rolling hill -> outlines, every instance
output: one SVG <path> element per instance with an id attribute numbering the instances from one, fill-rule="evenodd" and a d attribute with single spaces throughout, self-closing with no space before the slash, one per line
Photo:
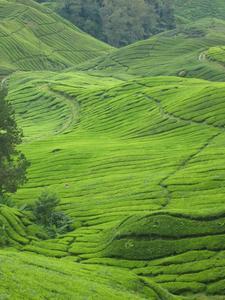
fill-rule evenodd
<path id="1" fill-rule="evenodd" d="M 83 32 L 48 9 L 31 1 L 23 1 L 1 0 L 0 3 L 0 75 L 4 75 L 19 70 L 61 70 L 75 65 L 88 59 L 96 57 L 110 50 L 111 47 L 95 39 Z"/>
<path id="2" fill-rule="evenodd" d="M 187 25 L 183 25 L 175 30 L 170 31 L 154 36 L 147 40 L 138 42 L 124 48 L 114 51 L 110 54 L 96 59 L 84 65 L 78 66 L 79 70 L 105 72 L 105 75 L 109 74 L 116 75 L 123 73 L 135 76 L 158 76 L 163 75 L 201 78 L 209 80 L 220 81 L 224 81 L 224 65 L 209 59 L 206 54 L 208 50 L 212 47 L 224 46 L 225 21 L 209 18 L 205 18 Z"/>
<path id="3" fill-rule="evenodd" d="M 189 0 L 185 1 L 179 0 L 174 0 L 174 5 L 175 15 L 183 22 L 188 22 L 206 17 L 216 18 L 221 19 L 225 19 L 225 4 L 223 0 Z"/>
<path id="4" fill-rule="evenodd" d="M 0 204 L 0 299 L 25 300 L 57 299 L 62 300 L 98 299 L 205 300 L 225 300 L 225 210 L 224 206 L 225 184 L 225 68 L 225 21 L 214 18 L 204 18 L 121 49 L 114 49 L 92 38 L 46 8 L 29 0 L 0 0 L 0 75 L 10 74 L 4 81 L 9 91 L 7 100 L 14 106 L 17 121 L 24 133 L 23 143 L 20 147 L 31 163 L 28 173 L 29 181 L 13 195 L 14 207 Z M 32 214 L 26 210 L 46 188 L 55 191 L 62 199 L 58 209 L 73 219 L 74 230 L 51 239 L 41 227 L 35 224 Z M 220 17 L 221 11 L 197 3 L 190 1 L 184 4 L 187 9 L 194 3 L 196 7 L 196 18 L 207 15 L 206 10 L 211 12 L 210 16 Z M 194 13 L 190 18 L 188 13 L 183 16 L 194 21 Z M 177 7 L 181 7 L 181 2 L 177 0 Z"/>
<path id="5" fill-rule="evenodd" d="M 84 268 L 97 271 L 100 267 L 103 273 L 109 271 L 112 277 L 121 269 L 126 270 L 123 278 L 128 283 L 130 274 L 135 274 L 137 280 L 145 281 L 148 286 L 144 299 L 198 299 L 223 299 L 225 270 L 224 263 L 225 218 L 224 203 L 224 132 L 225 125 L 223 115 L 224 106 L 225 84 L 201 80 L 172 77 L 138 78 L 124 81 L 108 77 L 103 77 L 71 72 L 57 74 L 45 72 L 35 73 L 21 73 L 12 75 L 9 86 L 9 99 L 15 107 L 19 124 L 24 128 L 25 138 L 22 148 L 32 163 L 29 173 L 29 181 L 17 194 L 15 198 L 18 206 L 32 202 L 43 188 L 50 188 L 58 192 L 62 198 L 61 209 L 73 218 L 76 224 L 76 230 L 52 240 L 44 240 L 33 238 L 14 247 L 27 252 L 23 256 L 23 264 L 28 264 L 33 255 L 43 255 L 50 258 L 42 258 L 41 265 L 48 261 L 54 265 L 54 271 L 63 262 L 64 267 L 69 269 L 73 261 L 78 263 L 78 274 Z M 157 292 L 152 283 L 164 294 L 150 298 L 148 293 Z M 103 298 L 96 290 L 94 299 Z M 75 290 L 76 296 L 81 292 L 79 285 Z M 57 282 L 57 277 L 54 273 L 52 283 Z M 17 253 L 18 263 L 22 254 Z M 68 290 L 64 297 L 71 297 Z M 131 284 L 129 292 L 135 287 Z M 117 299 L 123 299 L 122 293 Z M 33 281 L 37 278 L 30 275 Z M 55 258 L 61 259 L 59 264 Z"/>

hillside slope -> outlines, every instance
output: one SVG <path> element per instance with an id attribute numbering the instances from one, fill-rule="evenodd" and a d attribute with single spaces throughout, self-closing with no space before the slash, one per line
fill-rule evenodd
<path id="1" fill-rule="evenodd" d="M 118 300 L 123 299 L 127 300 L 129 299 L 140 300 L 149 299 L 156 300 L 160 299 L 167 300 L 179 300 L 161 288 L 153 282 L 148 282 L 140 278 L 135 274 L 119 268 L 109 267 L 107 271 L 103 266 L 83 265 L 70 261 L 47 258 L 43 256 L 25 253 L 19 253 L 12 250 L 0 250 L 1 271 L 4 275 L 1 280 L 0 295 L 2 299 L 55 299 L 60 300 L 103 299 L 101 300 L 113 299 Z"/>
<path id="2" fill-rule="evenodd" d="M 0 76 L 18 70 L 58 70 L 75 65 L 88 59 L 96 57 L 110 50 L 111 47 L 95 39 L 83 32 L 48 9 L 31 1 L 24 1 L 0 0 Z"/>
<path id="3" fill-rule="evenodd" d="M 225 300 L 225 117 L 225 38 L 225 20 L 207 18 L 196 21 L 116 51 L 82 32 L 44 7 L 30 0 L 0 0 L 0 76 L 12 73 L 3 83 L 9 87 L 8 100 L 14 107 L 17 121 L 24 133 L 23 144 L 19 147 L 31 163 L 28 173 L 28 182 L 13 195 L 14 208 L 0 204 L 0 299 L 30 300 L 54 299 L 63 300 L 98 299 L 177 300 Z M 73 219 L 73 230 L 50 239 L 43 227 L 36 224 L 29 207 L 46 188 L 55 192 L 62 198 L 58 209 Z M 184 22 L 206 15 L 209 8 L 216 17 L 221 12 L 207 6 L 206 0 L 194 5 L 199 9 L 185 16 L 177 13 Z M 183 7 L 188 10 L 195 1 L 188 1 Z M 177 7 L 181 7 L 181 1 L 176 0 Z"/>
<path id="4" fill-rule="evenodd" d="M 177 17 L 182 19 L 182 21 L 191 21 L 200 19 L 206 17 L 216 18 L 221 19 L 225 19 L 225 2 L 222 0 L 194 0 L 188 1 L 178 0 L 174 0 L 174 4 L 175 14 Z"/>
<path id="5" fill-rule="evenodd" d="M 149 283 L 155 282 L 165 294 L 155 299 L 173 299 L 171 294 L 192 299 L 223 299 L 225 271 L 224 262 L 225 241 L 224 214 L 224 146 L 225 125 L 224 120 L 224 108 L 225 84 L 209 82 L 203 80 L 166 77 L 135 79 L 128 81 L 70 72 L 56 75 L 52 73 L 42 72 L 36 74 L 26 73 L 18 73 L 11 78 L 9 98 L 16 110 L 19 124 L 24 128 L 25 140 L 22 148 L 32 163 L 29 173 L 29 181 L 17 194 L 15 199 L 18 204 L 29 203 L 46 187 L 58 192 L 62 198 L 61 208 L 76 221 L 76 230 L 54 240 L 44 241 L 31 241 L 21 247 L 25 251 L 63 259 L 67 269 L 67 261 L 78 261 L 81 268 L 85 267 L 96 269 L 100 266 L 113 276 L 110 266 L 117 272 L 121 267 Z M 93 299 L 99 299 L 95 291 Z M 124 272 L 124 281 L 128 280 Z M 53 283 L 58 280 L 53 276 Z"/>
<path id="6" fill-rule="evenodd" d="M 224 46 L 225 42 L 224 38 L 225 30 L 225 21 L 214 19 L 203 19 L 194 23 L 188 25 L 184 25 L 177 29 L 154 36 L 147 40 L 138 42 L 129 46 L 118 50 L 97 59 L 80 67 L 79 70 L 104 72 L 105 75 L 109 74 L 116 75 L 123 73 L 138 76 L 149 76 L 170 75 L 184 77 L 194 77 L 217 81 L 221 81 L 225 80 L 224 65 L 212 61 L 208 59 L 206 53 L 211 47 L 218 46 Z"/>

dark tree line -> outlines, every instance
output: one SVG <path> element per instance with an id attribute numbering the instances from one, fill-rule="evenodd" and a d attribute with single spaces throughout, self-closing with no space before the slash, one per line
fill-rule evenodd
<path id="1" fill-rule="evenodd" d="M 22 141 L 22 131 L 18 128 L 16 123 L 13 109 L 10 104 L 6 100 L 7 91 L 4 87 L 2 90 L 0 86 L 0 199 L 8 192 L 12 193 L 16 192 L 17 188 L 23 184 L 26 180 L 26 170 L 29 165 L 29 163 L 26 159 L 23 153 L 17 149 L 17 145 L 19 145 Z"/>
<path id="2" fill-rule="evenodd" d="M 172 0 L 54 0 L 57 4 L 56 9 L 58 13 L 73 23 L 86 32 L 108 43 L 118 47 L 126 45 L 141 39 L 145 39 L 156 33 L 175 27 L 175 21 L 173 9 Z M 46 1 L 39 0 L 39 2 L 44 2 Z"/>

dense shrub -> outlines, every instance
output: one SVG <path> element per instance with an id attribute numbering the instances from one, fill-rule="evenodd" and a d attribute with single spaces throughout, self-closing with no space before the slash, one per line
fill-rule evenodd
<path id="1" fill-rule="evenodd" d="M 52 237 L 56 236 L 59 232 L 60 234 L 73 230 L 72 219 L 63 212 L 59 211 L 56 210 L 58 205 L 60 204 L 60 200 L 58 196 L 55 194 L 48 191 L 44 191 L 39 197 L 38 199 L 34 204 L 32 209 L 37 224 L 42 225 L 48 232 L 51 237 Z"/>

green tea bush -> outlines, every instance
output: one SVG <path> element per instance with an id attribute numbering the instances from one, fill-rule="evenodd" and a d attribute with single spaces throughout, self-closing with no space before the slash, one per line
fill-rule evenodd
<path id="1" fill-rule="evenodd" d="M 4 224 L 0 222 L 0 247 L 3 247 L 8 245 L 9 244 L 8 235 L 6 233 L 6 228 L 5 224 Z"/>
<path id="2" fill-rule="evenodd" d="M 7 195 L 0 194 L 0 205 L 5 205 L 10 207 L 14 207 L 15 205 L 13 200 Z"/>

